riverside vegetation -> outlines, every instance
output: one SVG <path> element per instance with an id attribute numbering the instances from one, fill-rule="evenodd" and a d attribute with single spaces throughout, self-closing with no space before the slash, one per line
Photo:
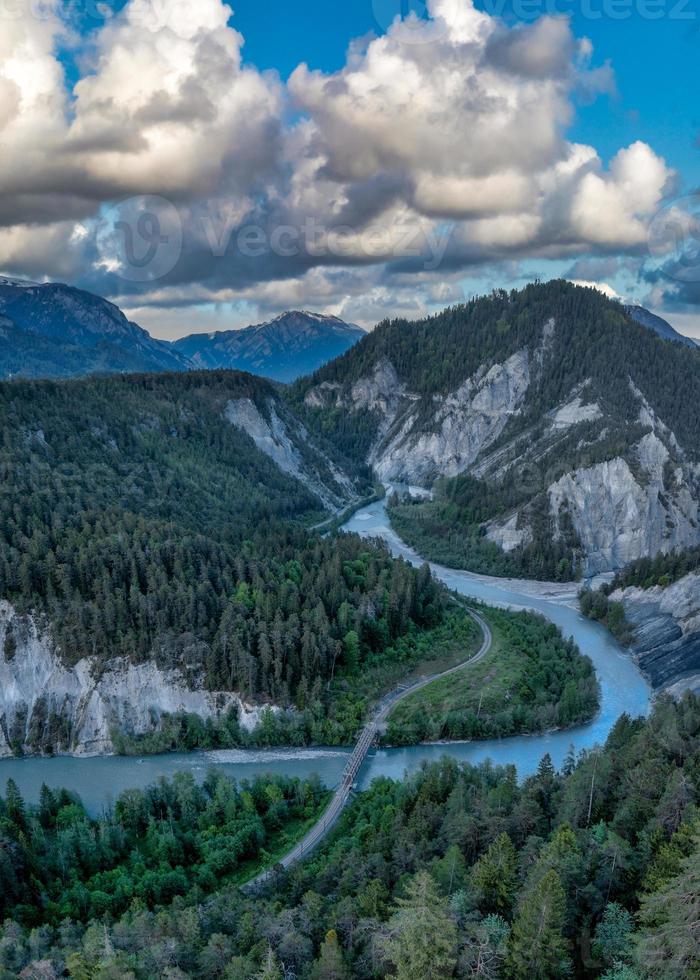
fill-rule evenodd
<path id="1" fill-rule="evenodd" d="M 472 766 L 444 758 L 400 783 L 381 778 L 352 802 L 328 840 L 310 860 L 276 877 L 260 892 L 246 895 L 227 882 L 249 855 L 254 859 L 269 837 L 311 814 L 320 799 L 318 787 L 275 779 L 240 788 L 211 775 L 199 789 L 187 778 L 121 797 L 112 813 L 91 822 L 71 794 L 43 792 L 39 808 L 26 807 L 12 785 L 0 802 L 0 894 L 6 917 L 0 933 L 0 977 L 51 980 L 65 976 L 87 980 L 146 980 L 152 977 L 280 980 L 293 976 L 300 980 L 488 978 L 492 980 L 563 980 L 572 976 L 610 980 L 685 980 L 700 974 L 697 922 L 700 911 L 700 700 L 688 694 L 679 704 L 661 697 L 649 719 L 619 718 L 604 747 L 569 758 L 559 773 L 545 756 L 536 774 L 519 784 L 513 767 Z"/>
<path id="2" fill-rule="evenodd" d="M 437 680 L 396 707 L 390 716 L 383 743 L 397 746 L 444 739 L 489 738 L 571 727 L 591 719 L 599 707 L 599 690 L 593 665 L 572 640 L 564 640 L 559 629 L 540 616 L 526 612 L 516 613 L 479 605 L 479 614 L 489 622 L 494 645 L 484 659 L 447 678 Z M 422 673 L 438 673 L 471 658 L 483 642 L 481 630 L 465 609 L 456 606 L 445 613 L 444 621 L 434 629 L 408 632 L 392 646 L 364 659 L 360 670 L 340 667 L 329 689 L 327 703 L 310 701 L 304 707 L 282 712 L 263 711 L 260 725 L 250 733 L 241 729 L 234 712 L 217 722 L 182 713 L 165 716 L 159 731 L 138 738 L 114 732 L 115 751 L 125 755 L 199 748 L 268 747 L 279 745 L 344 745 L 352 742 L 375 702 L 398 682 L 408 683 Z"/>
<path id="3" fill-rule="evenodd" d="M 516 613 L 480 606 L 479 613 L 488 621 L 493 637 L 492 648 L 484 659 L 460 673 L 437 681 L 399 704 L 389 718 L 385 741 L 393 745 L 415 744 L 421 741 L 496 738 L 576 725 L 590 720 L 599 706 L 599 691 L 593 666 L 589 658 L 582 655 L 573 640 L 565 640 L 557 628 L 542 617 L 526 612 Z"/>

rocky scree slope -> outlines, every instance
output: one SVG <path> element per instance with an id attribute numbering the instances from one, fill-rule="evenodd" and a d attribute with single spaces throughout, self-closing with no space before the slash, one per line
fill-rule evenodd
<path id="1" fill-rule="evenodd" d="M 470 567 L 472 557 L 481 571 L 558 578 L 615 570 L 638 557 L 690 546 L 700 541 L 700 352 L 667 342 L 631 318 L 623 307 L 594 290 L 556 281 L 509 293 L 499 291 L 420 322 L 386 321 L 347 354 L 294 387 L 292 398 L 305 412 L 306 424 L 330 438 L 343 452 L 368 463 L 381 481 L 434 488 L 435 500 L 412 505 L 400 529 L 419 528 L 413 542 L 429 548 L 432 558 Z"/>

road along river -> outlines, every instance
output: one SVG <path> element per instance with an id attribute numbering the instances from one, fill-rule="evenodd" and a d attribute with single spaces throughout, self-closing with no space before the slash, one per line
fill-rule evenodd
<path id="1" fill-rule="evenodd" d="M 601 686 L 601 709 L 595 719 L 587 725 L 561 732 L 468 743 L 448 743 L 397 749 L 370 750 L 356 778 L 361 789 L 379 775 L 397 778 L 418 768 L 423 761 L 437 760 L 445 754 L 475 764 L 489 757 L 496 764 L 515 764 L 521 777 L 533 773 L 543 755 L 549 752 L 556 766 L 562 763 L 570 746 L 578 750 L 603 742 L 618 717 L 624 712 L 634 716 L 648 713 L 652 691 L 629 656 L 619 646 L 606 629 L 582 617 L 574 605 L 574 590 L 543 589 L 541 584 L 489 578 L 432 565 L 434 573 L 454 591 L 494 605 L 534 609 L 559 626 L 565 635 L 574 637 L 582 651 L 592 658 Z M 315 748 L 311 749 L 237 750 L 152 756 L 141 759 L 121 757 L 22 759 L 0 761 L 0 786 L 12 776 L 29 802 L 37 801 L 42 782 L 53 787 L 63 786 L 78 793 L 90 811 L 96 814 L 124 789 L 145 786 L 160 777 L 186 771 L 201 779 L 213 765 L 237 779 L 245 779 L 268 771 L 303 778 L 315 772 L 328 787 L 338 787 L 351 755 L 351 750 Z M 423 560 L 397 537 L 390 527 L 383 500 L 371 504 L 354 514 L 343 529 L 384 539 L 395 554 L 419 565 Z"/>

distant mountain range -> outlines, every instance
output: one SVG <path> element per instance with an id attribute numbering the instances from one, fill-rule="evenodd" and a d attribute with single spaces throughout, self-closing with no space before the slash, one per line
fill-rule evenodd
<path id="1" fill-rule="evenodd" d="M 202 369 L 236 369 L 286 383 L 311 374 L 348 351 L 367 335 L 362 329 L 339 318 L 306 311 L 288 311 L 267 322 L 242 329 L 203 334 L 191 334 L 172 343 L 152 338 L 147 331 L 128 319 L 117 306 L 94 294 L 61 283 L 36 283 L 0 277 L 0 378 L 76 377 L 96 373 L 104 374 Z M 696 342 L 678 333 L 668 322 L 638 305 L 623 308 L 632 319 L 664 338 L 697 350 Z"/>
<path id="2" fill-rule="evenodd" d="M 365 335 L 362 330 L 335 317 L 305 312 L 286 312 L 269 322 L 237 331 L 192 335 L 172 344 L 152 338 L 144 329 L 127 319 L 117 306 L 91 293 L 62 284 L 40 284 L 0 277 L 0 378 L 74 377 L 95 373 L 117 373 L 186 370 L 204 368 L 234 368 L 288 383 L 343 353 Z"/>
<path id="3" fill-rule="evenodd" d="M 292 311 L 281 314 L 270 321 L 243 329 L 206 334 L 193 334 L 174 342 L 174 348 L 200 369 L 230 368 L 244 371 L 284 382 L 291 382 L 304 375 L 312 373 L 325 363 L 344 353 L 365 335 L 365 331 L 334 316 L 326 316 L 305 311 Z"/>
<path id="4" fill-rule="evenodd" d="M 61 284 L 37 284 L 0 277 L 0 377 L 68 377 L 96 373 L 112 373 L 185 370 L 190 366 L 186 358 L 168 343 L 154 339 L 142 328 L 127 319 L 115 305 L 91 293 Z"/>

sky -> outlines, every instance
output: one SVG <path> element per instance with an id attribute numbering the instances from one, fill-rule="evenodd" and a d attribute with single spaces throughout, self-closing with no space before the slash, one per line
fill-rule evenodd
<path id="1" fill-rule="evenodd" d="M 368 328 L 387 317 L 425 315 L 481 292 L 559 276 L 594 284 L 625 301 L 645 304 L 686 334 L 700 335 L 700 0 L 453 0 L 239 1 L 232 8 L 219 0 L 0 0 L 0 272 L 11 276 L 68 282 L 108 297 L 155 335 L 166 338 L 257 323 L 291 307 L 335 314 Z"/>

